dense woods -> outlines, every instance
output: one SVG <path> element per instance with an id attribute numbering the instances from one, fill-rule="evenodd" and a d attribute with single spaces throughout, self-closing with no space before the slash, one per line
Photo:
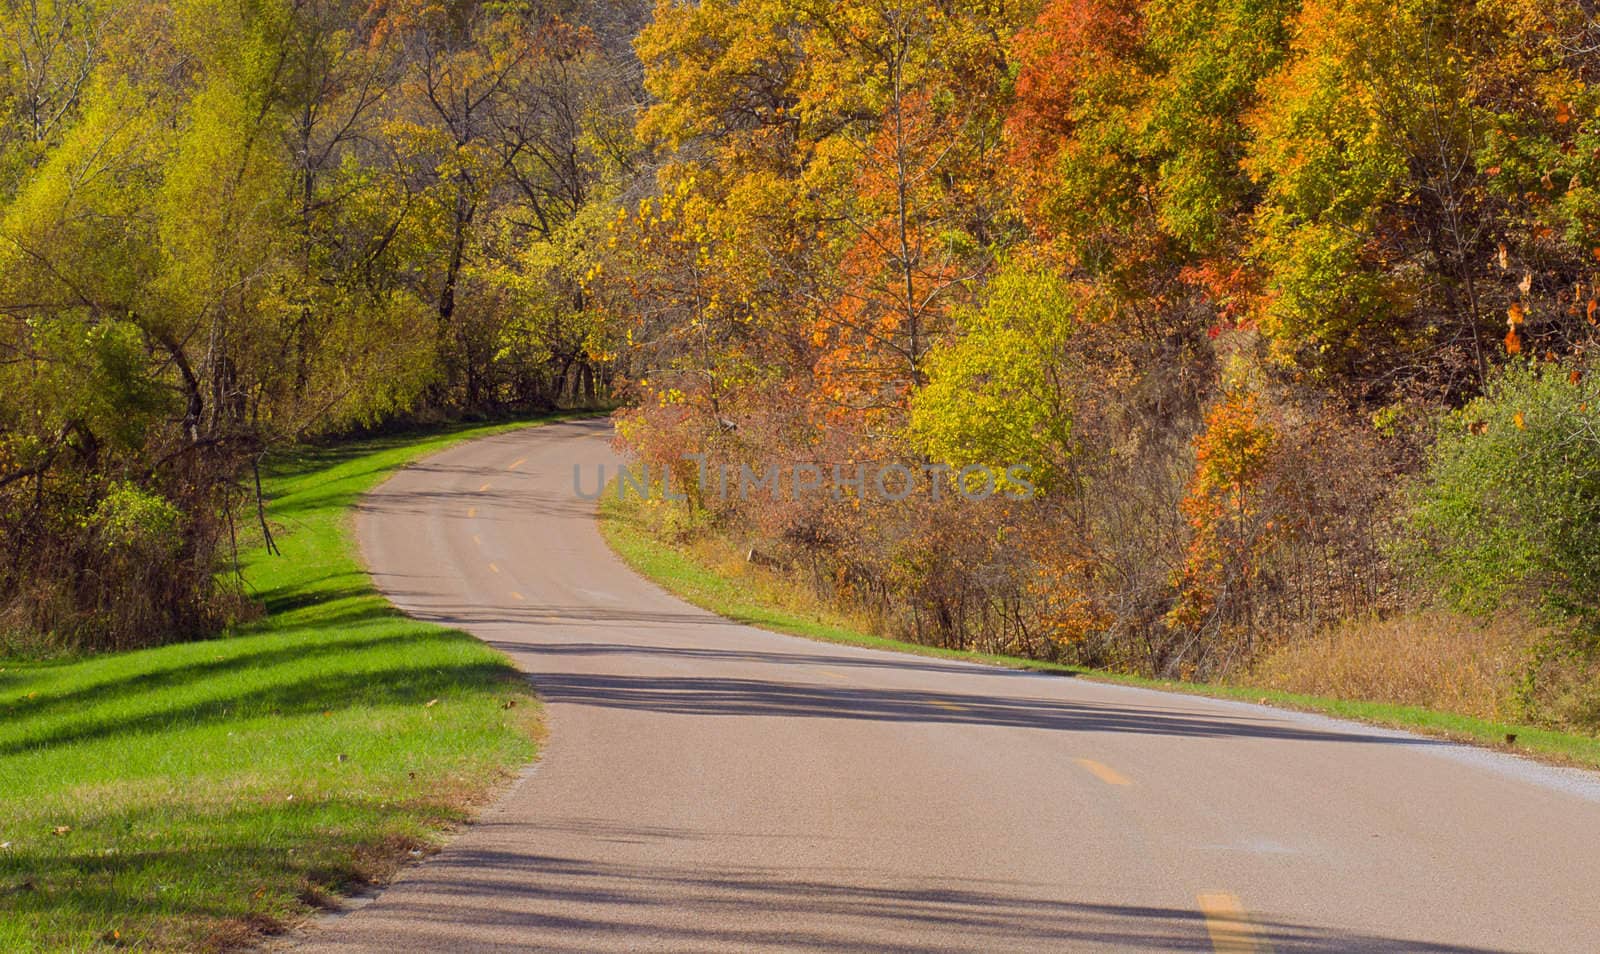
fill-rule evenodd
<path id="1" fill-rule="evenodd" d="M 1600 27 L 1591 4 L 1533 0 L 1055 0 L 1028 2 L 713 0 L 679 3 L 272 0 L 36 1 L 0 13 L 0 203 L 0 630 L 104 648 L 207 632 L 243 607 L 227 576 L 230 542 L 256 517 L 253 466 L 273 446 L 398 419 L 536 409 L 620 396 L 622 443 L 692 484 L 685 452 L 733 466 L 909 464 L 921 491 L 894 502 L 866 492 L 743 500 L 695 492 L 672 524 L 750 544 L 822 597 L 869 612 L 901 638 L 1186 677 L 1234 674 L 1286 641 L 1446 606 L 1463 613 L 1527 612 L 1530 682 L 1559 658 L 1570 705 L 1599 707 L 1590 670 L 1600 611 L 1600 402 L 1588 366 L 1600 305 Z M 1027 466 L 1037 498 L 938 496 L 943 469 Z"/>
<path id="2" fill-rule="evenodd" d="M 629 42 L 643 13 L 612 3 L 577 11 L 531 4 L 342 0 L 29 0 L 0 6 L 0 590 L 0 631 L 21 642 L 48 633 L 56 643 L 116 648 L 210 632 L 244 607 L 227 570 L 244 521 L 256 521 L 259 458 L 273 446 L 406 417 L 492 413 L 592 400 L 609 385 L 608 342 L 580 280 L 589 218 L 633 170 L 633 110 L 642 92 Z"/>
<path id="3" fill-rule="evenodd" d="M 1524 605 L 1552 624 L 1517 671 L 1529 707 L 1550 658 L 1562 658 L 1566 712 L 1592 705 L 1598 418 L 1588 356 L 1597 317 L 1600 29 L 1588 4 L 1443 0 L 1060 0 L 1031 4 L 919 2 L 819 5 L 801 0 L 704 0 L 661 6 L 637 42 L 649 95 L 638 133 L 657 161 L 653 195 L 620 211 L 602 286 L 625 289 L 636 405 L 623 424 L 629 446 L 668 465 L 684 446 L 729 462 L 1028 464 L 1043 494 L 1030 505 L 815 495 L 795 501 L 705 499 L 697 524 L 753 544 L 825 596 L 873 613 L 885 629 L 907 639 L 1187 677 L 1233 675 L 1284 643 L 1353 620 L 1368 628 L 1442 602 L 1473 614 Z"/>

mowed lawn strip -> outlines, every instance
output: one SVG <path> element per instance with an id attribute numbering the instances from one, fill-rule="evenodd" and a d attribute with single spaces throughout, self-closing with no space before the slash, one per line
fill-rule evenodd
<path id="1" fill-rule="evenodd" d="M 632 569 L 686 601 L 737 622 L 810 639 L 1107 681 L 1219 698 L 1235 699 L 1344 718 L 1515 752 L 1556 764 L 1600 769 L 1600 738 L 1533 726 L 1498 722 L 1415 706 L 1307 695 L 1235 684 L 1209 684 L 1151 679 L 1018 657 L 926 646 L 874 635 L 855 620 L 825 608 L 778 575 L 755 569 L 737 579 L 700 558 L 691 548 L 675 545 L 658 534 L 655 521 L 645 517 L 642 508 L 663 506 L 659 502 L 641 503 L 634 495 L 619 501 L 613 484 L 599 503 L 602 532 L 612 550 Z"/>
<path id="2" fill-rule="evenodd" d="M 243 553 L 244 578 L 268 615 L 222 639 L 56 663 L 0 662 L 0 951 L 116 949 L 208 950 L 227 947 L 278 929 L 347 890 L 390 876 L 397 866 L 439 844 L 442 833 L 535 756 L 539 714 L 529 687 L 502 656 L 463 634 L 404 618 L 376 592 L 356 557 L 349 526 L 354 501 L 401 465 L 458 441 L 506 428 L 472 427 L 301 452 L 277 460 L 266 483 L 282 556 Z"/>

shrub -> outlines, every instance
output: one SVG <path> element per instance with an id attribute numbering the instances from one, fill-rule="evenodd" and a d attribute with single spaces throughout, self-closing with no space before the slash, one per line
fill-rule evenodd
<path id="1" fill-rule="evenodd" d="M 1555 618 L 1575 624 L 1591 640 L 1600 630 L 1600 384 L 1580 371 L 1551 363 L 1539 368 L 1527 363 L 1509 367 L 1494 380 L 1483 396 L 1444 418 L 1424 475 L 1414 493 L 1408 520 L 1413 539 L 1403 548 L 1406 560 L 1454 606 L 1482 614 L 1509 597 L 1526 595 Z"/>
<path id="2" fill-rule="evenodd" d="M 98 530 L 101 543 L 106 551 L 113 554 L 125 554 L 136 560 L 169 558 L 181 544 L 182 512 L 165 498 L 125 482 L 116 483 L 96 507 L 91 518 L 91 524 Z"/>

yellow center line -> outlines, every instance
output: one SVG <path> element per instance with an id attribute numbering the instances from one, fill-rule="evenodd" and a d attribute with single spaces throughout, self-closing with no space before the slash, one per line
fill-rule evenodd
<path id="1" fill-rule="evenodd" d="M 480 547 L 482 546 L 482 540 L 480 535 L 474 534 L 472 538 L 475 544 Z"/>
<path id="2" fill-rule="evenodd" d="M 513 590 L 510 594 L 513 599 L 517 601 L 524 601 L 525 597 L 520 593 Z"/>
<path id="3" fill-rule="evenodd" d="M 478 512 L 477 507 L 470 507 L 467 512 L 468 519 L 476 519 Z"/>
<path id="4" fill-rule="evenodd" d="M 491 487 L 491 483 L 485 482 L 479 489 L 479 493 L 487 492 Z"/>
<path id="5" fill-rule="evenodd" d="M 1199 907 L 1204 917 L 1214 950 L 1220 954 L 1269 954 L 1271 946 L 1245 913 L 1237 896 L 1226 892 L 1200 893 L 1197 898 Z"/>
<path id="6" fill-rule="evenodd" d="M 492 562 L 487 565 L 491 572 L 498 575 L 501 571 L 497 564 Z"/>
<path id="7" fill-rule="evenodd" d="M 841 673 L 835 671 L 824 669 L 818 669 L 817 672 L 828 677 L 840 680 L 848 680 L 847 676 Z"/>
<path id="8" fill-rule="evenodd" d="M 958 704 L 943 700 L 930 700 L 931 704 L 938 707 L 953 711 L 967 711 L 967 707 Z"/>
<path id="9" fill-rule="evenodd" d="M 522 464 L 526 463 L 526 458 L 521 458 L 508 466 L 506 470 L 514 471 L 518 469 Z"/>
<path id="10" fill-rule="evenodd" d="M 1080 758 L 1075 760 L 1077 764 L 1094 775 L 1106 784 L 1120 786 L 1128 786 L 1132 784 L 1128 778 L 1105 765 L 1096 761 L 1089 759 Z"/>

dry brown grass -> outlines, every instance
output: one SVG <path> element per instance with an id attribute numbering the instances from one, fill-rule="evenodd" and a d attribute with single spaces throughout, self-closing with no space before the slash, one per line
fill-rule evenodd
<path id="1" fill-rule="evenodd" d="M 795 571 L 770 568 L 750 561 L 750 546 L 708 532 L 696 537 L 684 547 L 691 559 L 723 578 L 737 583 L 752 601 L 812 620 L 882 636 L 885 628 L 883 621 L 866 612 L 841 605 L 806 585 Z"/>
<path id="2" fill-rule="evenodd" d="M 662 543 L 687 557 L 695 566 L 735 586 L 749 603 L 777 610 L 817 623 L 883 636 L 887 627 L 882 619 L 862 609 L 849 606 L 806 583 L 804 571 L 765 565 L 760 560 L 772 558 L 764 547 L 757 547 L 757 561 L 752 563 L 752 541 L 709 525 L 702 517 L 689 517 L 681 506 L 657 500 L 641 501 L 631 496 L 621 503 L 610 503 L 611 520 L 624 519 L 635 526 L 643 537 Z M 614 501 L 614 486 L 607 489 L 606 501 Z"/>
<path id="3" fill-rule="evenodd" d="M 1515 695 L 1532 660 L 1534 647 L 1548 634 L 1522 614 L 1508 610 L 1486 619 L 1440 610 L 1408 613 L 1385 619 L 1370 617 L 1345 621 L 1314 635 L 1293 639 L 1263 656 L 1244 681 L 1248 684 L 1293 692 L 1350 699 L 1420 706 L 1491 720 L 1522 718 Z"/>

